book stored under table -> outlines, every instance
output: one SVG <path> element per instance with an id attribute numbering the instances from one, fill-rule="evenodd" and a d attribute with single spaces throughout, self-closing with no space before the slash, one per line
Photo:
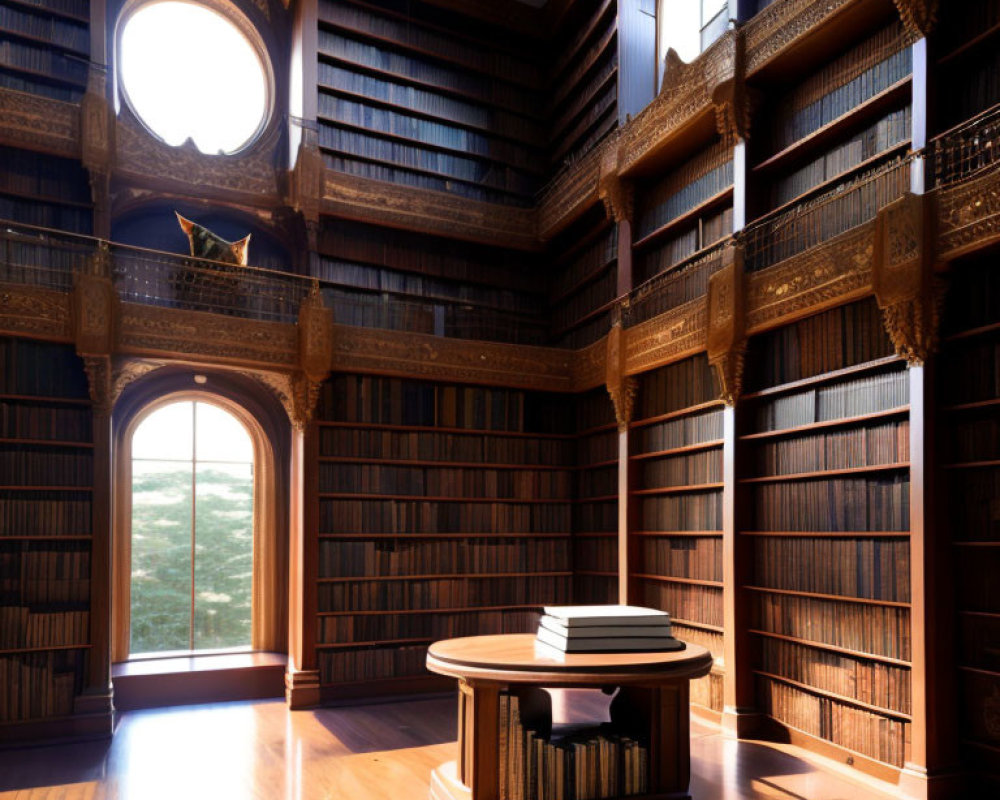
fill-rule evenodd
<path id="1" fill-rule="evenodd" d="M 459 679 L 458 760 L 438 767 L 431 776 L 430 800 L 504 800 L 500 792 L 500 696 L 503 691 L 535 687 L 620 689 L 612 705 L 612 719 L 649 743 L 647 792 L 637 796 L 646 800 L 689 799 L 690 759 L 688 681 L 709 674 L 713 656 L 703 647 L 689 644 L 684 650 L 671 652 L 565 654 L 560 660 L 537 652 L 532 633 L 457 638 L 435 642 L 428 650 L 428 670 Z"/>

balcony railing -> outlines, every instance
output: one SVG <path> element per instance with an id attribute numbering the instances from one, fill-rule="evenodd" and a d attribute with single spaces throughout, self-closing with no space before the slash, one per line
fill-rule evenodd
<path id="1" fill-rule="evenodd" d="M 934 185 L 939 187 L 975 177 L 995 166 L 1000 160 L 1000 104 L 941 134 L 931 141 L 928 148 L 934 179 Z"/>
<path id="2" fill-rule="evenodd" d="M 696 254 L 667 271 L 651 278 L 633 290 L 629 295 L 629 304 L 623 315 L 623 326 L 631 327 L 707 294 L 709 277 L 722 267 L 722 249 L 731 244 L 731 240 L 724 240 L 706 251 Z"/>

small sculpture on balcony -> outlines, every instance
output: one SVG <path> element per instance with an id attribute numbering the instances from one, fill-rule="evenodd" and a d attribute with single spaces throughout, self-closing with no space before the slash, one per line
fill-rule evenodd
<path id="1" fill-rule="evenodd" d="M 213 265 L 190 263 L 178 271 L 174 278 L 175 298 L 182 307 L 229 313 L 242 306 L 240 287 L 240 278 L 235 270 L 225 265 L 247 266 L 250 234 L 235 242 L 229 242 L 206 228 L 184 217 L 175 211 L 180 226 L 189 239 L 191 257 L 217 262 Z"/>

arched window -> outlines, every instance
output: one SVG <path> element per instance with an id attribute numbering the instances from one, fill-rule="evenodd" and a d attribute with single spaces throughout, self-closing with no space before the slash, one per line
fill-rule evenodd
<path id="1" fill-rule="evenodd" d="M 146 415 L 133 431 L 131 452 L 132 490 L 130 626 L 130 654 L 250 647 L 253 562 L 253 443 L 247 430 L 237 418 L 223 408 L 202 400 L 182 400 L 163 405 Z"/>

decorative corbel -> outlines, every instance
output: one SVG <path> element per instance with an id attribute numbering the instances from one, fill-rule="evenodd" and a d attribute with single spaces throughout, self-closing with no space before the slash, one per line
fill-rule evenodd
<path id="1" fill-rule="evenodd" d="M 106 238 L 110 236 L 111 204 L 110 188 L 114 148 L 114 119 L 106 91 L 106 74 L 103 67 L 92 65 L 89 72 L 87 89 L 81 102 L 81 162 L 88 172 L 94 209 L 94 230 L 96 235 Z"/>
<path id="2" fill-rule="evenodd" d="M 726 32 L 711 49 L 705 68 L 705 80 L 715 112 L 717 131 L 727 147 L 731 147 L 740 141 L 745 141 L 749 138 L 752 112 L 751 95 L 745 81 L 745 38 L 741 28 Z"/>
<path id="3" fill-rule="evenodd" d="M 317 142 L 317 134 L 314 128 L 303 126 L 301 139 L 296 156 L 295 164 L 290 174 L 289 187 L 289 205 L 302 216 L 307 226 L 318 224 L 323 185 L 324 163 Z"/>
<path id="4" fill-rule="evenodd" d="M 910 34 L 918 38 L 926 37 L 933 29 L 937 21 L 938 0 L 893 0 L 896 6 L 904 26 Z"/>
<path id="5" fill-rule="evenodd" d="M 607 339 L 606 378 L 606 387 L 613 402 L 618 430 L 625 431 L 632 419 L 634 404 L 638 389 L 638 382 L 635 377 L 625 376 L 625 365 L 623 341 L 623 329 L 619 319 L 610 329 Z"/>
<path id="6" fill-rule="evenodd" d="M 873 260 L 873 286 L 878 306 L 882 310 L 884 324 L 898 355 L 912 364 L 923 363 L 937 347 L 941 310 L 946 285 L 943 279 L 934 275 L 932 270 L 931 221 L 925 195 L 908 194 L 880 210 L 876 222 L 875 250 Z"/>
<path id="7" fill-rule="evenodd" d="M 113 381 L 113 372 L 110 355 L 81 355 L 88 380 L 88 389 L 94 412 L 100 416 L 110 416 L 114 404 Z"/>
<path id="8" fill-rule="evenodd" d="M 329 377 L 334 351 L 334 326 L 332 312 L 325 307 L 318 281 L 314 281 L 309 294 L 303 300 L 300 306 L 297 326 L 299 342 L 299 370 L 292 379 L 291 394 L 293 411 L 292 418 L 293 424 L 299 429 L 304 428 L 312 418 L 322 383 Z"/>
<path id="9" fill-rule="evenodd" d="M 735 405 L 741 392 L 747 341 L 745 321 L 745 297 L 743 253 L 742 244 L 723 249 L 723 266 L 710 277 L 708 291 L 708 316 L 707 349 L 708 360 L 718 379 L 719 397 L 729 406 Z"/>
<path id="10" fill-rule="evenodd" d="M 618 175 L 618 148 L 610 147 L 604 151 L 600 167 L 600 174 L 598 182 L 598 196 L 604 205 L 607 216 L 617 222 L 631 222 L 633 218 L 634 206 L 634 194 L 631 182 L 621 179 Z"/>
<path id="11" fill-rule="evenodd" d="M 88 378 L 91 398 L 96 411 L 109 414 L 113 403 L 111 355 L 114 349 L 118 298 L 110 277 L 110 255 L 106 243 L 102 243 L 91 258 L 88 272 L 75 272 L 72 305 L 73 334 L 77 352 L 83 359 Z"/>

